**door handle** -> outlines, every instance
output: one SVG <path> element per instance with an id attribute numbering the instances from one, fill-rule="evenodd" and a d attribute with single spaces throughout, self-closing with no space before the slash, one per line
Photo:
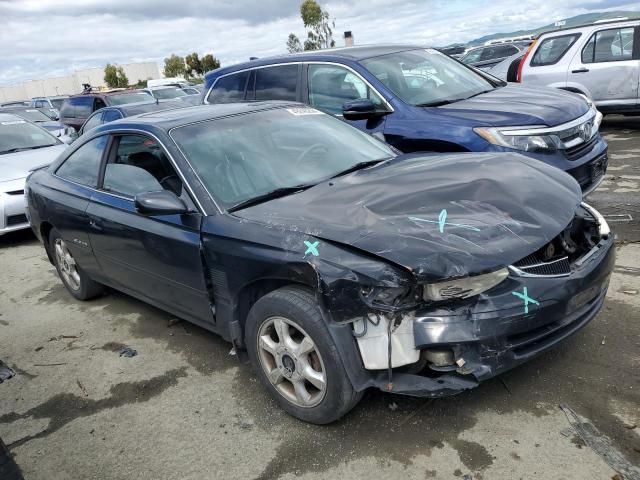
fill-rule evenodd
<path id="1" fill-rule="evenodd" d="M 573 70 L 572 69 L 571 73 L 584 73 L 589 72 L 589 69 L 584 67 L 579 69 Z"/>
<path id="2" fill-rule="evenodd" d="M 89 220 L 89 226 L 94 229 L 100 231 L 102 231 L 102 225 L 99 220 L 93 219 L 93 218 Z"/>

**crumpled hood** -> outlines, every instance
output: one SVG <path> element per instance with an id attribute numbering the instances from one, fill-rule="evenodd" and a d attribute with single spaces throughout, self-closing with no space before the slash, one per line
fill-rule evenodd
<path id="1" fill-rule="evenodd" d="M 0 155 L 0 182 L 18 179 L 27 177 L 30 171 L 37 167 L 50 164 L 66 149 L 67 145 L 63 144 L 49 147 Z"/>
<path id="2" fill-rule="evenodd" d="M 233 215 L 285 230 L 303 232 L 320 240 L 346 244 L 399 265 L 414 273 L 420 279 L 438 279 L 490 271 L 510 265 L 543 246 L 562 231 L 571 221 L 582 199 L 579 185 L 572 177 L 558 169 L 518 154 L 504 153 L 460 153 L 429 155 L 404 155 L 385 163 L 322 183 L 305 191 L 238 211 Z"/>
<path id="3" fill-rule="evenodd" d="M 574 93 L 568 92 L 553 88 L 541 87 L 529 87 L 520 85 L 508 84 L 508 85 L 474 97 L 431 110 L 440 114 L 473 121 L 474 126 L 506 126 L 539 125 L 554 126 L 571 121 L 587 113 L 589 108 L 586 102 Z"/>

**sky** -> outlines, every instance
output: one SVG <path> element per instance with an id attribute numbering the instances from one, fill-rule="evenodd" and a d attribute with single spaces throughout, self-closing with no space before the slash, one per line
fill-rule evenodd
<path id="1" fill-rule="evenodd" d="M 304 40 L 305 32 L 299 13 L 299 0 L 0 0 L 0 85 L 7 85 L 27 80 L 66 75 L 78 69 L 103 66 L 107 63 L 125 63 L 156 60 L 162 68 L 163 59 L 173 53 L 183 56 L 192 52 L 214 54 L 224 66 L 248 60 L 250 56 L 262 57 L 286 52 L 285 42 L 291 31 Z M 584 13 L 611 10 L 640 10 L 640 2 L 624 0 L 557 0 L 550 2 L 535 0 L 421 0 L 379 0 L 319 1 L 335 22 L 334 37 L 337 46 L 343 46 L 343 31 L 351 30 L 357 43 L 410 43 L 441 46 L 457 42 L 466 42 L 486 34 L 538 27 L 565 18 Z"/>

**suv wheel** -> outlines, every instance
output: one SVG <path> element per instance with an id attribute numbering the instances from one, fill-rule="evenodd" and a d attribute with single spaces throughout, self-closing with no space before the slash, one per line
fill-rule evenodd
<path id="1" fill-rule="evenodd" d="M 313 294 L 305 289 L 293 287 L 285 287 L 270 293 L 258 300 L 249 313 L 246 326 L 246 343 L 250 359 L 263 383 L 285 411 L 297 418 L 311 423 L 324 424 L 335 421 L 352 409 L 362 396 L 362 392 L 355 392 L 347 376 L 340 357 L 322 317 Z"/>

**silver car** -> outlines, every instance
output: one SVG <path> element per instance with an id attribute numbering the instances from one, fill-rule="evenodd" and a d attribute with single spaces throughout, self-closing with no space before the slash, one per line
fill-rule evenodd
<path id="1" fill-rule="evenodd" d="M 0 113 L 0 235 L 13 231 L 28 228 L 29 224 L 25 210 L 24 191 L 26 178 L 33 169 L 50 164 L 66 148 L 65 144 L 42 128 L 16 115 Z"/>
<path id="2" fill-rule="evenodd" d="M 526 84 L 555 87 L 580 93 L 592 99 L 599 110 L 605 113 L 639 113 L 640 53 L 640 45 L 634 45 L 634 39 L 640 38 L 640 19 L 599 23 L 549 32 L 541 35 L 522 63 L 519 80 Z"/>

